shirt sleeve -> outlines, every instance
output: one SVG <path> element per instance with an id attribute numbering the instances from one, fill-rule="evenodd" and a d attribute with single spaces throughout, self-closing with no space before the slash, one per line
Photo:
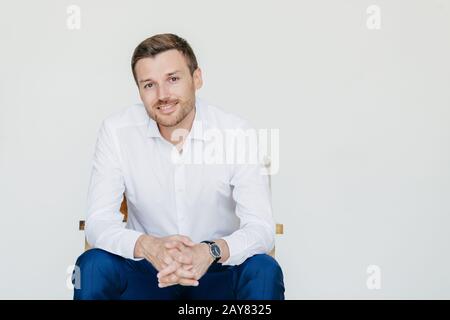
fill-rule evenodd
<path id="1" fill-rule="evenodd" d="M 123 199 L 123 194 L 125 187 L 118 146 L 115 142 L 112 133 L 105 120 L 100 128 L 95 149 L 91 177 L 88 190 L 88 206 L 85 232 L 88 243 L 93 247 L 101 249 L 127 258 L 134 259 L 134 250 L 135 244 L 138 238 L 142 233 L 137 231 L 127 229 L 122 221 L 123 217 L 120 211 L 120 206 Z"/>
<path id="2" fill-rule="evenodd" d="M 236 166 L 231 181 L 233 188 L 232 196 L 236 203 L 235 213 L 240 219 L 240 228 L 230 235 L 222 238 L 227 242 L 229 248 L 230 256 L 223 264 L 226 265 L 239 265 L 248 258 L 256 254 L 265 253 L 269 253 L 274 246 L 275 236 L 275 224 L 273 218 L 269 182 L 266 168 L 258 164 L 241 164 Z"/>

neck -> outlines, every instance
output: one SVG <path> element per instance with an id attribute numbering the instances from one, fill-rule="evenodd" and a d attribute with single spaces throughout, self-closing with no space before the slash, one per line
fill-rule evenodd
<path id="1" fill-rule="evenodd" d="M 196 111 L 196 107 L 194 107 L 182 121 L 176 125 L 171 127 L 161 126 L 158 124 L 159 131 L 164 139 L 175 145 L 180 149 L 183 144 L 185 139 L 187 135 L 190 131 L 192 127 L 195 116 Z M 181 137 L 178 135 L 174 137 L 178 139 L 173 139 L 173 132 L 178 129 L 182 129 L 186 134 Z M 180 138 L 182 139 L 180 143 Z"/>

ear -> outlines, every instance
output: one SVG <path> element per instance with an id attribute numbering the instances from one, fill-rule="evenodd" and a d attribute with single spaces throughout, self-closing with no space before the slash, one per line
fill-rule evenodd
<path id="1" fill-rule="evenodd" d="M 194 71 L 193 75 L 193 79 L 195 88 L 197 90 L 201 88 L 203 84 L 202 75 L 201 69 L 199 67 Z"/>

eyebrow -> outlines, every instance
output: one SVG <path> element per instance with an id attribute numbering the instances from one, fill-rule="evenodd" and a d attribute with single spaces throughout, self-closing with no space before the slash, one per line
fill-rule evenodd
<path id="1" fill-rule="evenodd" d="M 169 73 L 166 74 L 166 76 L 171 76 L 180 72 L 179 70 L 174 70 L 176 71 L 173 71 Z M 145 83 L 143 82 L 154 81 L 151 78 L 147 78 L 149 79 L 140 80 L 139 83 Z"/>

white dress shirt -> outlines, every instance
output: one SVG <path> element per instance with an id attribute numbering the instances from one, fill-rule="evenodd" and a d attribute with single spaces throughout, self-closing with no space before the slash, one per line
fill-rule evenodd
<path id="1" fill-rule="evenodd" d="M 192 160 L 193 150 L 205 150 L 211 141 L 204 133 L 211 129 L 221 132 L 231 129 L 249 129 L 248 123 L 236 116 L 225 112 L 197 98 L 193 125 L 183 145 L 183 152 L 174 152 L 174 146 L 162 137 L 155 121 L 149 117 L 143 104 L 135 104 L 110 116 L 104 120 L 98 133 L 88 194 L 88 207 L 85 232 L 90 245 L 127 258 L 134 259 L 134 249 L 136 241 L 141 234 L 149 234 L 160 237 L 178 234 L 189 236 L 194 242 L 224 238 L 231 254 L 224 265 L 238 265 L 255 254 L 268 252 L 274 247 L 275 226 L 272 214 L 268 176 L 261 174 L 261 165 L 248 163 L 198 163 Z M 119 210 L 124 191 L 127 199 L 128 219 L 126 224 L 122 223 L 123 216 Z"/>

